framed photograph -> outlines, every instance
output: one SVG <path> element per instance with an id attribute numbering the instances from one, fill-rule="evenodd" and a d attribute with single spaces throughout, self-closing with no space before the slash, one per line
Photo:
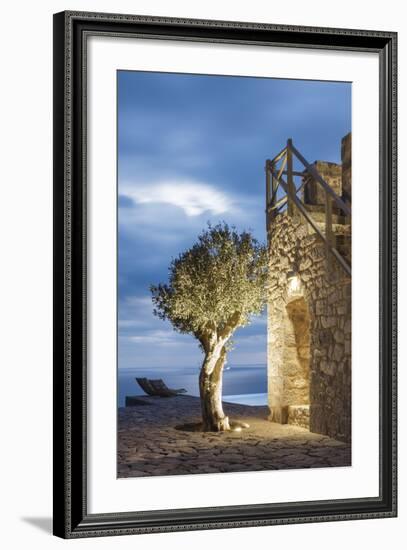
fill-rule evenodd
<path id="1" fill-rule="evenodd" d="M 54 535 L 66 538 L 390 517 L 397 514 L 396 364 L 396 33 L 390 32 L 77 12 L 54 14 Z"/>

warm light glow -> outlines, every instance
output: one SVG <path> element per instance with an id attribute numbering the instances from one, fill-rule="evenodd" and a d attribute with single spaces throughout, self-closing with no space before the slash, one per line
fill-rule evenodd
<path id="1" fill-rule="evenodd" d="M 288 277 L 288 292 L 291 294 L 295 294 L 299 292 L 301 286 L 301 282 L 298 276 L 293 274 L 289 276 Z"/>

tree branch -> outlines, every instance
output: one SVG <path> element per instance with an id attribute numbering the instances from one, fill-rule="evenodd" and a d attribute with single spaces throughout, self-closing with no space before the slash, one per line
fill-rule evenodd
<path id="1" fill-rule="evenodd" d="M 225 341 L 230 337 L 233 332 L 238 326 L 241 319 L 241 313 L 237 310 L 227 321 L 225 325 L 222 330 L 218 331 L 218 337 L 223 340 Z"/>

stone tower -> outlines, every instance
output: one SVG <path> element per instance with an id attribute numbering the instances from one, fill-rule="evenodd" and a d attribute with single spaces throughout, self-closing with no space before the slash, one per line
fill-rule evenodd
<path id="1" fill-rule="evenodd" d="M 326 243 L 300 212 L 291 213 L 287 210 L 268 216 L 269 278 L 268 318 L 268 401 L 271 421 L 296 424 L 318 433 L 325 434 L 342 441 L 351 441 L 351 278 L 344 270 L 337 258 L 327 251 Z M 313 165 L 324 180 L 346 204 L 351 205 L 351 133 L 342 139 L 342 165 L 328 162 L 316 161 Z M 325 234 L 325 192 L 314 178 L 307 172 L 303 177 L 301 201 L 321 232 Z M 332 226 L 331 237 L 334 247 L 348 263 L 351 259 L 351 231 L 350 218 L 333 205 L 331 214 Z"/>

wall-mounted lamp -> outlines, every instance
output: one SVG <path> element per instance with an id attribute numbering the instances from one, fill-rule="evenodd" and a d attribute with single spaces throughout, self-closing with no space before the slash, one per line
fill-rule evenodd
<path id="1" fill-rule="evenodd" d="M 288 290 L 289 294 L 295 294 L 299 292 L 300 291 L 301 283 L 300 279 L 296 271 L 292 270 L 290 270 L 287 274 Z"/>

